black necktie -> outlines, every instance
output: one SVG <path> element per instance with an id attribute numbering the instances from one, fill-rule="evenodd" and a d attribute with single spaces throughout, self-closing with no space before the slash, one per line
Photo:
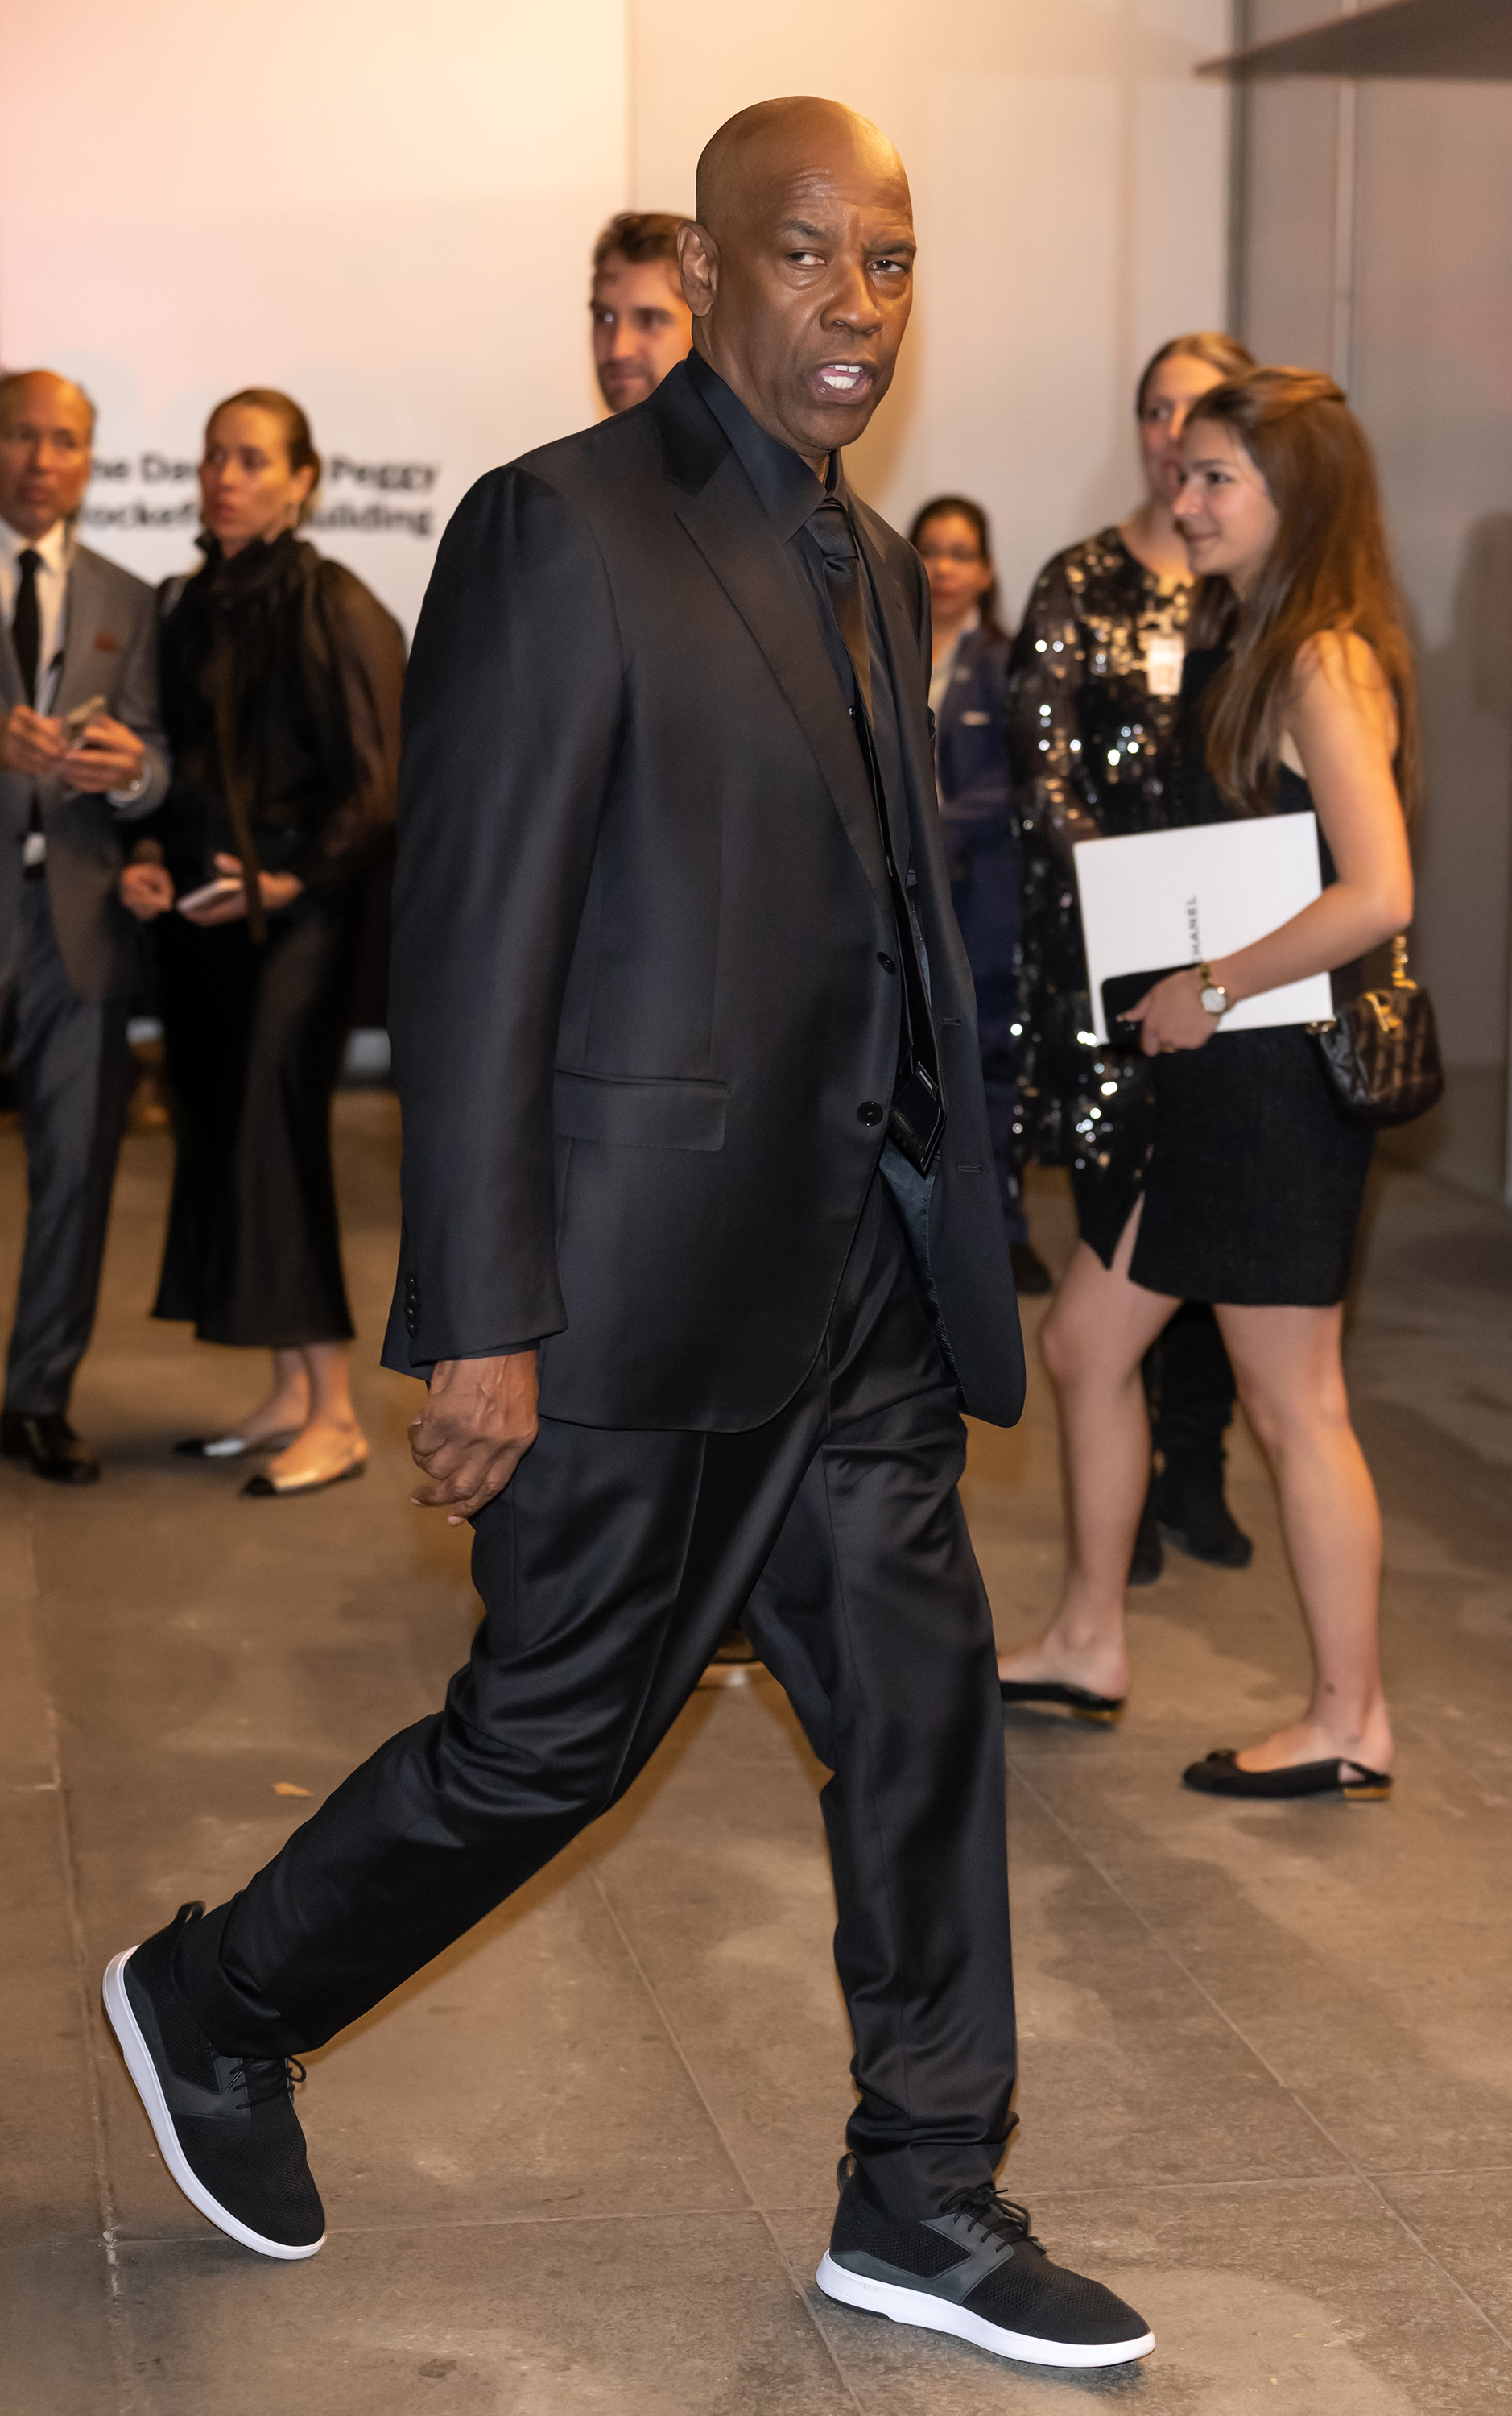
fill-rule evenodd
<path id="1" fill-rule="evenodd" d="M 810 516 L 807 526 L 824 558 L 826 584 L 831 605 L 851 664 L 869 724 L 873 711 L 871 664 L 858 548 L 848 512 L 838 497 L 827 496 Z"/>
<path id="2" fill-rule="evenodd" d="M 899 1073 L 890 1120 L 891 1136 L 921 1173 L 929 1170 L 943 1126 L 933 1028 L 909 903 L 895 865 L 884 787 L 873 734 L 873 679 L 861 558 L 848 510 L 839 497 L 829 494 L 816 508 L 805 524 L 823 556 L 827 594 L 854 673 L 860 702 L 856 722 L 876 807 L 904 968 L 904 1006 Z"/>
<path id="3" fill-rule="evenodd" d="M 41 556 L 29 547 L 18 556 L 21 574 L 12 622 L 12 637 L 27 704 L 35 706 L 40 640 L 40 627 L 37 588 L 37 574 L 41 566 Z"/>

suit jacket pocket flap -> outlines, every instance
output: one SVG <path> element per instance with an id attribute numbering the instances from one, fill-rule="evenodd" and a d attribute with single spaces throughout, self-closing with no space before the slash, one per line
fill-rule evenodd
<path id="1" fill-rule="evenodd" d="M 555 1074 L 554 1110 L 556 1133 L 561 1138 L 623 1146 L 713 1152 L 723 1148 L 727 1085 L 719 1081 L 692 1079 L 622 1077 L 560 1069 Z"/>

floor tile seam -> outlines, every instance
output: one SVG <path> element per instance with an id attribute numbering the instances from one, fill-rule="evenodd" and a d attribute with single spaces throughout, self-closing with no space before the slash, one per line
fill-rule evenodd
<path id="1" fill-rule="evenodd" d="M 344 2239 L 388 2238 L 411 2235 L 556 2228 L 609 2224 L 662 2225 L 681 2222 L 740 2224 L 770 2229 L 761 2208 L 727 2208 L 681 2207 L 621 2211 L 603 2209 L 574 2215 L 503 2214 L 495 2216 L 413 2217 L 365 2224 L 327 2223 L 324 2238 L 326 2244 Z M 135 2250 L 193 2246 L 217 2250 L 227 2243 L 208 2224 L 200 2231 L 136 2233 L 124 2228 L 116 2232 L 117 2246 Z M 800 2212 L 820 2213 L 827 2210 L 813 2207 Z M 0 2258 L 9 2252 L 0 2247 Z"/>
<path id="2" fill-rule="evenodd" d="M 47 2252 L 88 2247 L 105 2253 L 108 2245 L 101 2230 L 97 2227 L 85 2230 L 44 2231 L 12 2239 L 0 2238 L 0 2265 L 9 2259 L 37 2252 Z M 112 2236 L 118 2244 L 124 2235 L 117 2230 Z"/>
<path id="3" fill-rule="evenodd" d="M 1118 1884 L 1096 1854 L 1078 1836 L 1049 1802 L 1038 1790 L 1028 1788 L 1040 1807 L 1157 1947 L 1203 1999 L 1257 2064 L 1354 2174 L 1372 2194 L 1381 2207 L 1410 2240 L 1456 2297 L 1473 2310 L 1486 2329 L 1505 2348 L 1512 2348 L 1512 2342 L 1481 2303 L 1440 2260 L 1365 2167 L 1335 2138 L 1319 2114 L 1289 2085 L 1237 2022 Z"/>
<path id="4" fill-rule="evenodd" d="M 1370 2188 L 1368 2177 L 1352 2170 L 1312 2174 L 1259 2176 L 1202 2176 L 1168 2181 L 1111 2180 L 1104 2182 L 1075 2183 L 1050 2182 L 1035 2188 L 1036 2201 L 1190 2193 L 1294 2191 L 1333 2187 L 1344 2189 Z"/>
<path id="5" fill-rule="evenodd" d="M 755 2191 L 698 2076 L 667 2006 L 664 2002 L 631 1940 L 596 1862 L 589 1862 L 591 1880 L 625 1953 L 657 2015 L 666 2034 L 747 2198 L 752 2212 L 756 2214 L 790 2288 L 818 2341 L 845 2400 L 860 2416 L 863 2416 L 861 2400 L 816 2312 L 800 2284 L 765 2211 L 757 2204 Z"/>
<path id="6" fill-rule="evenodd" d="M 1363 2167 L 1375 2182 L 1397 2182 L 1404 2183 L 1421 2180 L 1490 2178 L 1504 2174 L 1512 2175 L 1512 2164 L 1501 2163 L 1482 2166 L 1460 2165 L 1420 2167 L 1378 2167 L 1371 2166 Z"/>
<path id="7" fill-rule="evenodd" d="M 1387 2212 L 1432 2266 L 1480 2318 L 1487 2328 L 1504 2348 L 1512 2350 L 1512 2334 L 1499 2326 L 1480 2302 L 1436 2256 L 1415 2226 L 1375 2182 L 1372 2186 Z"/>

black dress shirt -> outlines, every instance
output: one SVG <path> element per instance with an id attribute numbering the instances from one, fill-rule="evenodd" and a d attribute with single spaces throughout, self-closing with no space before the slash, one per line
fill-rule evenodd
<path id="1" fill-rule="evenodd" d="M 821 483 L 801 457 L 760 427 L 730 387 L 696 351 L 686 360 L 689 378 L 728 438 L 759 499 L 798 567 L 813 603 L 818 631 L 853 719 L 859 703 L 854 672 L 829 597 L 823 554 L 805 525 L 827 494 L 849 505 L 840 451 L 831 452 L 826 480 Z M 872 670 L 872 734 L 890 835 L 904 844 L 891 850 L 901 873 L 908 865 L 907 826 L 893 667 L 889 656 L 869 567 L 861 553 L 861 581 Z"/>

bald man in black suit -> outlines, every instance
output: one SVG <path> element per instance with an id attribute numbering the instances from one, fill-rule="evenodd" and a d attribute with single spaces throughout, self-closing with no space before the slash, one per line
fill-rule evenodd
<path id="1" fill-rule="evenodd" d="M 679 1713 L 726 1622 L 741 1612 L 821 1759 L 857 2091 L 823 2289 L 847 2303 L 1041 2363 L 1111 2365 L 1153 2346 L 1143 2320 L 1108 2291 L 1051 2263 L 992 2179 L 1007 2140 L 1014 2064 L 1000 1720 L 989 1610 L 958 1501 L 966 1409 L 1005 1425 L 1020 1414 L 1025 1370 L 984 1109 L 971 994 L 936 827 L 927 713 L 928 589 L 912 551 L 848 491 L 840 459 L 887 388 L 910 303 L 914 237 L 902 162 L 876 129 L 831 102 L 782 101 L 741 113 L 709 145 L 681 256 L 696 350 L 640 407 L 490 476 L 466 499 L 444 538 L 412 657 L 400 812 L 392 1027 L 405 1127 L 402 1259 L 384 1359 L 428 1381 L 412 1441 L 426 1501 L 472 1522 L 485 1623 L 442 1712 L 380 1747 L 229 1905 L 192 1907 L 108 1971 L 105 1999 L 171 2170 L 211 2220 L 264 2255 L 312 2255 L 324 2223 L 291 2102 L 286 2059 L 334 2035 L 476 1921 L 623 1793 Z"/>

